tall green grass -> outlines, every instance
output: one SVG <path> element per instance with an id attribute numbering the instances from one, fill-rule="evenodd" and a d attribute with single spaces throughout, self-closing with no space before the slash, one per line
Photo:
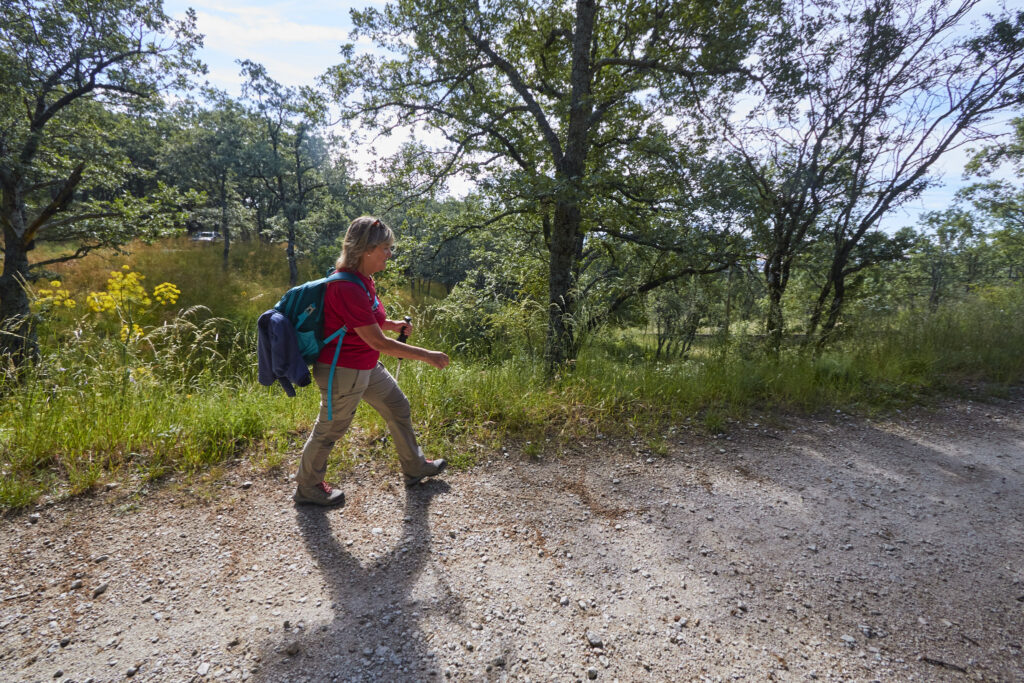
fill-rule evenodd
<path id="1" fill-rule="evenodd" d="M 457 467 L 467 465 L 513 439 L 531 456 L 556 453 L 585 434 L 634 434 L 656 441 L 665 424 L 693 417 L 712 433 L 728 429 L 728 420 L 752 409 L 816 410 L 830 405 L 874 410 L 973 385 L 1010 386 L 1024 378 L 1024 292 L 1003 289 L 983 291 L 937 314 L 910 311 L 884 320 L 860 321 L 854 334 L 820 354 L 787 349 L 777 356 L 763 354 L 749 337 L 695 349 L 689 360 L 658 364 L 642 353 L 620 353 L 621 343 L 592 343 L 572 367 L 551 380 L 528 342 L 510 351 L 508 321 L 473 333 L 496 335 L 485 343 L 504 346 L 499 358 L 455 354 L 446 372 L 405 360 L 400 381 L 413 406 L 413 417 L 428 457 L 447 456 Z M 315 387 L 300 389 L 297 399 L 255 383 L 255 316 L 274 302 L 287 285 L 284 267 L 263 262 L 284 257 L 272 247 L 225 275 L 220 273 L 219 251 L 182 245 L 181 251 L 139 250 L 129 262 L 153 284 L 166 280 L 180 284 L 185 309 L 150 324 L 144 339 L 126 342 L 85 314 L 62 312 L 43 326 L 44 359 L 20 381 L 0 385 L 0 508 L 18 508 L 43 500 L 84 493 L 112 479 L 140 486 L 172 472 L 199 472 L 228 459 L 249 456 L 265 466 L 293 466 L 317 410 L 319 395 Z M 392 451 L 378 445 L 385 426 L 365 404 L 357 413 L 353 429 L 332 457 L 331 475 L 363 458 L 393 463 Z M 424 311 L 419 339 L 445 338 Z M 64 285 L 76 285 L 70 272 Z"/>

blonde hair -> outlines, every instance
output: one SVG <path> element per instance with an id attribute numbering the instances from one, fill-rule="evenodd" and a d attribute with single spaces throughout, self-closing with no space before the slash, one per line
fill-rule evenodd
<path id="1" fill-rule="evenodd" d="M 362 256 L 385 242 L 390 245 L 394 243 L 394 235 L 391 229 L 382 221 L 378 218 L 370 216 L 363 216 L 353 220 L 347 230 L 343 243 L 341 254 L 336 262 L 336 268 L 357 270 Z"/>

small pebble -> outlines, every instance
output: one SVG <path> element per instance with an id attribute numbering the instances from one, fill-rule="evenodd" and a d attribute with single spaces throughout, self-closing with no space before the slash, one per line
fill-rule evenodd
<path id="1" fill-rule="evenodd" d="M 93 592 L 91 597 L 95 598 L 98 597 L 107 591 L 108 587 L 108 583 L 103 583 L 96 587 Z"/>

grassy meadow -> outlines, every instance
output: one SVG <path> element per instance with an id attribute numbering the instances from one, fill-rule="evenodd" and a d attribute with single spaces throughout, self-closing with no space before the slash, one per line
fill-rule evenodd
<path id="1" fill-rule="evenodd" d="M 221 246 L 178 239 L 155 245 L 135 245 L 127 254 L 94 254 L 56 269 L 56 279 L 35 284 L 43 360 L 19 381 L 0 381 L 0 508 L 11 509 L 88 492 L 111 481 L 139 490 L 168 475 L 203 476 L 224 461 L 246 457 L 265 470 L 291 471 L 316 413 L 320 394 L 311 385 L 289 399 L 279 387 L 264 388 L 256 382 L 255 319 L 287 289 L 287 265 L 280 247 L 236 243 L 229 272 L 221 270 Z M 777 357 L 763 355 L 751 339 L 736 334 L 727 342 L 706 339 L 687 359 L 666 364 L 652 361 L 639 332 L 598 336 L 568 372 L 546 381 L 541 360 L 528 352 L 507 354 L 501 360 L 457 355 L 444 373 L 411 361 L 404 362 L 400 381 L 413 405 L 413 418 L 427 454 L 448 457 L 455 467 L 472 465 L 481 454 L 513 439 L 531 458 L 554 455 L 583 434 L 625 434 L 647 440 L 653 453 L 663 449 L 665 426 L 685 422 L 717 434 L 751 410 L 816 410 L 828 407 L 867 412 L 961 391 L 1000 392 L 1024 377 L 1024 293 L 998 288 L 975 293 L 970 300 L 937 313 L 907 312 L 863 326 L 865 332 L 818 356 L 789 349 Z M 328 477 L 337 477 L 359 461 L 371 460 L 396 469 L 390 449 L 379 442 L 385 427 L 373 411 L 361 405 L 352 430 L 333 453 Z M 414 305 L 402 291 L 383 297 L 391 318 L 411 312 L 420 324 L 413 342 L 446 350 L 444 331 L 432 325 L 429 304 Z M 178 293 L 161 303 L 154 294 L 163 283 L 171 283 Z M 112 309 L 103 291 L 121 297 Z"/>

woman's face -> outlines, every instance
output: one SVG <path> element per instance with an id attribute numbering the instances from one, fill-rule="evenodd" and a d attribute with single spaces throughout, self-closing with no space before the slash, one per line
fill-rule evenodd
<path id="1" fill-rule="evenodd" d="M 392 256 L 392 245 L 383 242 L 367 252 L 362 256 L 359 270 L 368 275 L 372 275 L 385 269 L 387 260 Z"/>

